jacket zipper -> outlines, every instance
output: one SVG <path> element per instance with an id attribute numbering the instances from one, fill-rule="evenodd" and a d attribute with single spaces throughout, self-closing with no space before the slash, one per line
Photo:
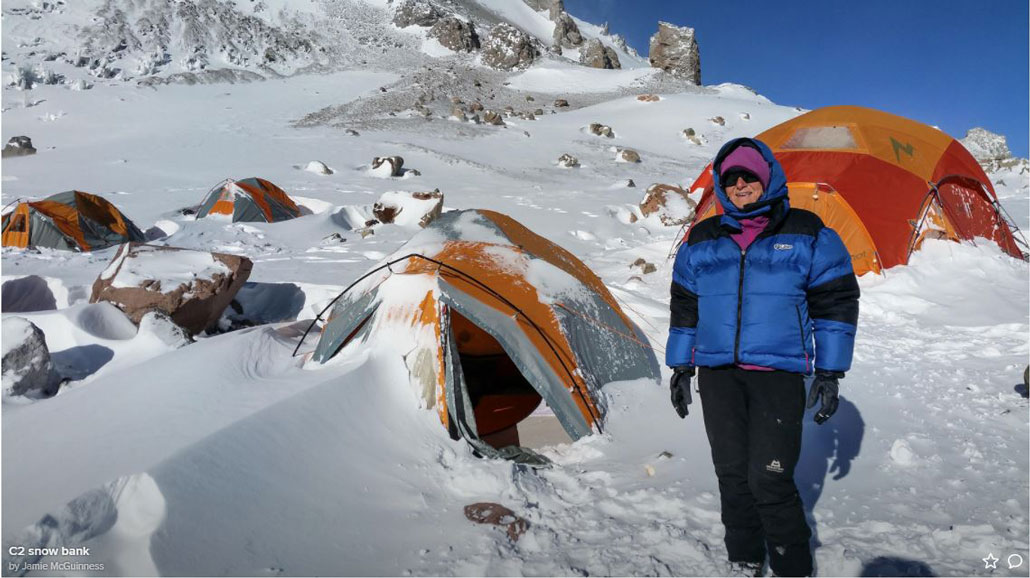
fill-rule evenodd
<path id="1" fill-rule="evenodd" d="M 741 253 L 739 269 L 738 297 L 734 356 L 734 363 L 740 363 L 739 356 L 740 341 L 742 314 L 742 305 L 744 278 L 745 261 L 747 249 L 742 249 Z"/>
<path id="2" fill-rule="evenodd" d="M 807 374 L 808 370 L 809 361 L 805 345 L 805 341 L 804 336 L 805 336 L 803 324 L 799 306 L 795 305 L 797 316 L 800 334 L 800 338 L 801 350 L 805 359 L 805 371 Z"/>

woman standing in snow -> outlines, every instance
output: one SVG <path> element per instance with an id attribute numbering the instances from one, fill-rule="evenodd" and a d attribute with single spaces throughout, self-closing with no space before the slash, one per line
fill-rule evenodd
<path id="1" fill-rule="evenodd" d="M 838 404 L 838 381 L 850 367 L 858 313 L 859 289 L 847 250 L 838 235 L 811 212 L 790 208 L 784 171 L 768 147 L 759 140 L 741 138 L 724 144 L 713 162 L 714 191 L 725 213 L 694 225 L 676 257 L 672 282 L 671 319 L 666 364 L 675 370 L 670 385 L 673 406 L 685 418 L 691 401 L 690 382 L 697 368 L 704 420 L 719 483 L 727 556 L 737 571 L 760 576 L 768 551 L 770 568 L 778 576 L 802 576 L 812 574 L 811 533 L 793 477 L 799 456 L 805 400 L 804 376 L 815 372 L 807 407 L 822 401 L 814 420 L 820 424 L 834 414 Z"/>

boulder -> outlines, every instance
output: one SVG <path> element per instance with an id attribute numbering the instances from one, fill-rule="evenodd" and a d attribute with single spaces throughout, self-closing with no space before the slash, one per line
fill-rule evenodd
<path id="1" fill-rule="evenodd" d="M 693 219 L 696 207 L 696 203 L 688 197 L 688 192 L 682 188 L 672 185 L 657 183 L 650 186 L 639 206 L 641 214 L 646 218 L 656 213 L 663 226 L 680 226 Z"/>
<path id="2" fill-rule="evenodd" d="M 629 267 L 637 267 L 641 268 L 642 273 L 646 275 L 657 271 L 657 268 L 655 264 L 647 262 L 644 258 L 639 258 Z"/>
<path id="3" fill-rule="evenodd" d="M 444 16 L 440 9 L 432 2 L 428 0 L 404 0 L 398 4 L 392 23 L 401 28 L 413 25 L 425 27 L 432 26 Z"/>
<path id="4" fill-rule="evenodd" d="M 488 38 L 482 47 L 482 62 L 488 66 L 502 70 L 509 70 L 527 67 L 541 54 L 531 37 L 514 26 L 501 22 L 492 28 Z"/>
<path id="5" fill-rule="evenodd" d="M 661 100 L 660 96 L 653 94 L 644 94 L 637 96 L 637 100 L 643 102 L 657 102 Z"/>
<path id="6" fill-rule="evenodd" d="M 554 102 L 554 107 L 558 108 L 562 108 L 569 107 L 569 102 L 565 99 L 556 99 Z"/>
<path id="7" fill-rule="evenodd" d="M 609 126 L 598 123 L 592 123 L 589 127 L 589 132 L 592 134 L 609 138 L 614 138 L 614 134 L 613 130 Z"/>
<path id="8" fill-rule="evenodd" d="M 693 128 L 687 128 L 682 131 L 682 136 L 690 142 L 695 145 L 702 145 L 706 142 L 704 138 L 697 134 Z"/>
<path id="9" fill-rule="evenodd" d="M 452 108 L 451 114 L 451 118 L 462 121 L 467 121 L 468 119 L 463 108 L 457 105 Z"/>
<path id="10" fill-rule="evenodd" d="M 611 48 L 605 45 L 595 38 L 588 41 L 580 53 L 580 63 L 586 66 L 603 69 L 620 69 L 621 65 L 616 52 Z"/>
<path id="11" fill-rule="evenodd" d="M 139 323 L 139 333 L 144 334 L 149 334 L 154 336 L 171 348 L 177 349 L 187 345 L 194 341 L 188 332 L 177 324 L 165 313 L 158 311 L 149 311 L 144 314 Z"/>
<path id="12" fill-rule="evenodd" d="M 579 162 L 577 158 L 567 153 L 560 155 L 558 162 L 558 166 L 565 168 L 574 168 L 579 166 Z"/>
<path id="13" fill-rule="evenodd" d="M 385 176 L 396 177 L 400 176 L 404 173 L 403 166 L 404 161 L 402 157 L 396 155 L 387 157 L 374 157 L 371 167 L 373 172 L 378 175 Z"/>
<path id="14" fill-rule="evenodd" d="M 482 119 L 484 121 L 482 122 L 493 125 L 501 126 L 505 125 L 502 115 L 492 110 L 488 110 L 484 112 Z"/>
<path id="15" fill-rule="evenodd" d="M 128 243 L 121 246 L 110 263 L 93 284 L 90 302 L 107 301 L 119 308 L 135 323 L 139 324 L 147 312 L 156 311 L 163 313 L 190 334 L 197 334 L 216 324 L 222 313 L 248 278 L 253 264 L 247 257 L 179 248 L 133 243 Z"/>
<path id="16" fill-rule="evenodd" d="M 690 83 L 697 85 L 701 85 L 701 70 L 698 46 L 693 28 L 676 26 L 665 22 L 659 22 L 658 32 L 651 37 L 649 49 L 649 60 L 652 67 L 659 68 Z"/>
<path id="17" fill-rule="evenodd" d="M 434 38 L 447 48 L 456 52 L 472 52 L 482 47 L 474 26 L 471 21 L 466 22 L 452 16 L 448 16 L 439 20 L 433 25 L 428 34 L 430 37 Z"/>
<path id="18" fill-rule="evenodd" d="M 725 126 L 725 119 L 721 116 L 716 116 L 714 117 L 709 119 L 709 121 L 716 125 L 721 126 Z"/>
<path id="19" fill-rule="evenodd" d="M 345 133 L 349 136 L 360 136 L 359 132 L 353 129 L 345 129 Z"/>
<path id="20" fill-rule="evenodd" d="M 628 149 L 621 149 L 617 152 L 616 159 L 617 162 L 637 163 L 641 162 L 640 155 L 635 150 L 626 148 Z"/>
<path id="21" fill-rule="evenodd" d="M 484 106 L 480 101 L 476 101 L 469 104 L 468 107 L 469 112 L 472 113 L 478 112 L 484 110 Z"/>
<path id="22" fill-rule="evenodd" d="M 444 195 L 437 189 L 431 192 L 385 192 L 373 206 L 373 214 L 380 223 L 387 224 L 391 223 L 403 226 L 416 226 L 424 228 L 442 214 L 443 201 Z"/>
<path id="23" fill-rule="evenodd" d="M 555 25 L 552 37 L 555 46 L 570 48 L 577 47 L 583 43 L 583 39 L 576 23 L 568 13 L 564 11 L 560 13 L 555 21 Z"/>
<path id="24" fill-rule="evenodd" d="M 17 395 L 28 395 L 34 397 L 46 397 L 55 394 L 59 388 L 61 379 L 54 367 L 42 330 L 23 317 L 9 316 L 2 319 L 2 387 L 4 396 Z"/>
<path id="25" fill-rule="evenodd" d="M 743 120 L 750 120 L 751 118 L 750 114 L 747 112 L 740 112 L 739 117 Z"/>
<path id="26" fill-rule="evenodd" d="M 3 158 L 32 155 L 38 151 L 32 145 L 31 139 L 26 136 L 15 136 L 10 139 L 0 153 Z"/>
<path id="27" fill-rule="evenodd" d="M 494 525 L 501 527 L 505 530 L 509 539 L 513 542 L 517 541 L 527 530 L 529 525 L 526 520 L 518 516 L 511 510 L 499 504 L 493 503 L 480 502 L 464 506 L 465 517 L 474 523 Z"/>

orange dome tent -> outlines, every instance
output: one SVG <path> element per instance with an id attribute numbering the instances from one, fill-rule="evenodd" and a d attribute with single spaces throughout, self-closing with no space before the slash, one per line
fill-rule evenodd
<path id="1" fill-rule="evenodd" d="M 75 251 L 93 251 L 132 241 L 144 241 L 144 235 L 136 225 L 110 202 L 99 196 L 79 191 L 67 191 L 36 201 L 18 203 L 13 210 L 2 216 L 2 245 L 6 247 L 44 247 Z"/>
<path id="2" fill-rule="evenodd" d="M 292 219 L 301 216 L 301 211 L 294 202 L 281 188 L 263 178 L 251 177 L 237 181 L 227 179 L 211 190 L 199 206 L 197 213 L 197 219 L 213 215 L 230 216 L 233 222 L 265 222 L 272 223 Z"/>
<path id="3" fill-rule="evenodd" d="M 911 254 L 926 237 L 972 240 L 978 237 L 989 239 L 1013 257 L 1025 258 L 1019 244 L 1026 245 L 1017 229 L 1005 217 L 988 177 L 972 155 L 956 140 L 935 128 L 892 114 L 856 106 L 833 106 L 812 111 L 776 126 L 755 137 L 769 145 L 784 168 L 789 183 L 791 204 L 816 212 L 842 236 L 854 258 L 865 250 L 857 240 L 869 236 L 876 262 L 856 263 L 856 274 L 907 263 Z M 690 189 L 705 189 L 694 221 L 721 211 L 712 188 L 712 170 L 709 164 Z M 838 202 L 808 206 L 794 203 L 798 186 L 808 191 L 831 190 L 839 197 Z M 822 209 L 839 206 L 841 214 L 831 220 Z M 855 218 L 842 215 L 851 212 Z"/>

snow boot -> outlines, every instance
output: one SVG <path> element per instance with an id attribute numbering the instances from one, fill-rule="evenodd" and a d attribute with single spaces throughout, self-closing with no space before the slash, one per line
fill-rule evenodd
<path id="1" fill-rule="evenodd" d="M 764 562 L 730 562 L 730 567 L 729 576 L 750 577 L 758 577 L 763 575 Z"/>

